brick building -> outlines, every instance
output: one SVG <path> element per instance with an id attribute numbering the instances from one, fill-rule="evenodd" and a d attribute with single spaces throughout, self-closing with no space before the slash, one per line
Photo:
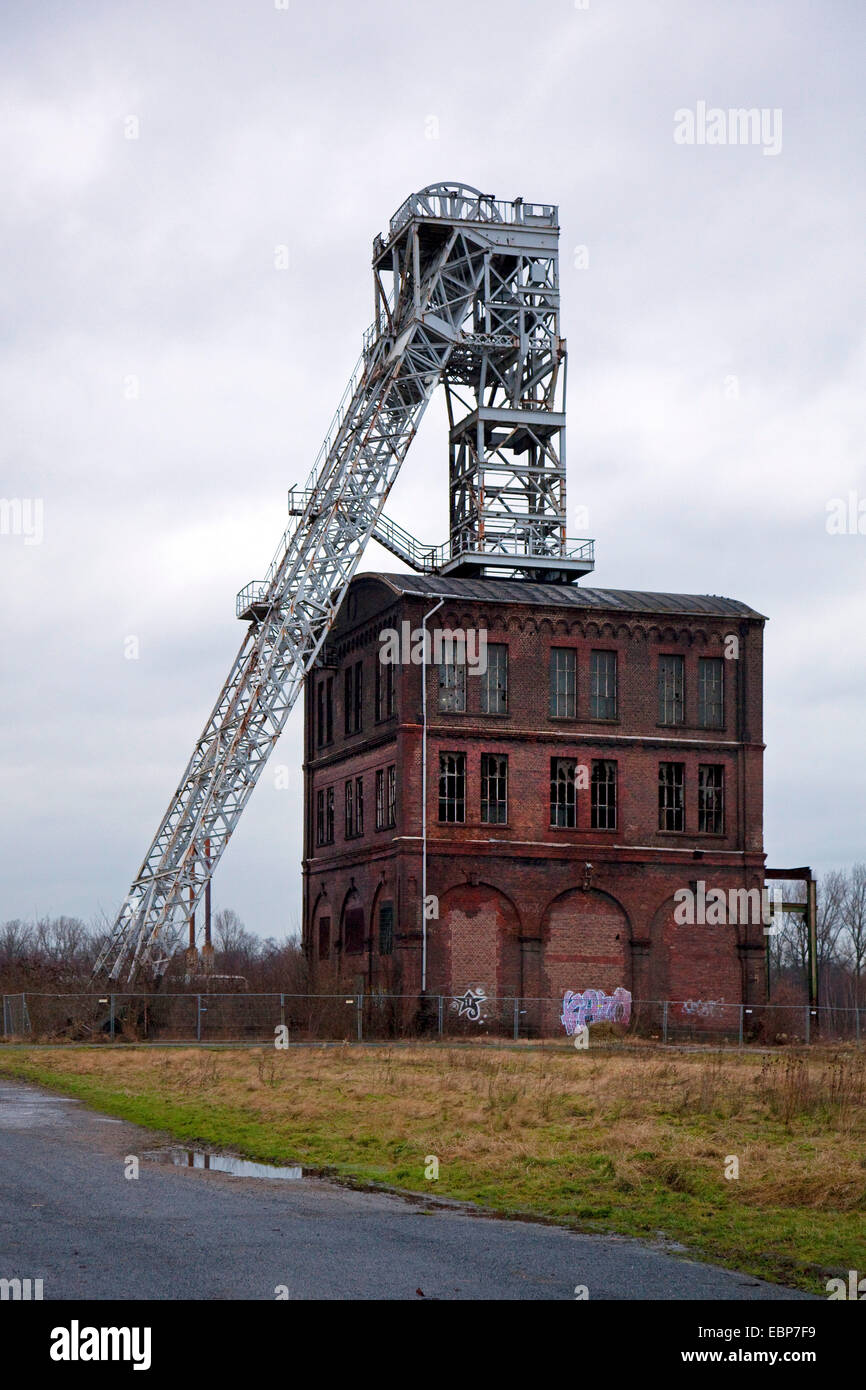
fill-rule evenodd
<path id="1" fill-rule="evenodd" d="M 304 938 L 312 963 L 336 972 L 346 988 L 419 994 L 425 965 L 427 994 L 453 996 L 479 986 L 491 997 L 561 1000 L 565 990 L 627 988 L 637 1000 L 714 999 L 737 1005 L 765 999 L 765 941 L 760 921 L 742 926 L 679 925 L 674 917 L 676 891 L 704 883 L 723 890 L 762 888 L 762 616 L 741 602 L 719 597 L 600 590 L 530 580 L 367 573 L 354 578 L 326 649 L 306 685 L 304 796 Z M 486 673 L 446 662 L 382 664 L 382 632 L 417 633 L 426 615 L 428 630 L 487 631 Z M 527 1027 L 555 1027 L 556 1005 L 527 1007 Z M 423 671 L 426 677 L 426 854 L 422 809 Z M 425 856 L 429 912 L 425 933 L 422 906 Z"/>

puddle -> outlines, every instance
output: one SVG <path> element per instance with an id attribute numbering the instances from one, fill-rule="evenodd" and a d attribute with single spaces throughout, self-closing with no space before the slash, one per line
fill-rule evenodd
<path id="1" fill-rule="evenodd" d="M 282 1167 L 257 1163 L 228 1155 L 215 1154 L 177 1147 L 145 1153 L 141 1156 L 152 1161 L 190 1168 L 218 1171 L 239 1177 L 286 1180 L 297 1180 L 302 1178 L 304 1172 L 300 1166 Z"/>

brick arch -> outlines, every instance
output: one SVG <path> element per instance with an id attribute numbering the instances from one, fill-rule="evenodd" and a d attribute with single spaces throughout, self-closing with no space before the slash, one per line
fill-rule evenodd
<path id="1" fill-rule="evenodd" d="M 520 994 L 520 916 L 512 900 L 504 893 L 489 883 L 463 883 L 450 888 L 439 898 L 439 920 L 429 923 L 429 987 L 432 992 L 453 994 L 474 985 L 484 985 L 490 998 Z"/>
<path id="2" fill-rule="evenodd" d="M 631 988 L 630 923 L 626 910 L 612 895 L 599 890 L 574 888 L 560 894 L 546 906 L 542 919 L 542 974 L 543 992 L 550 998 L 560 998 L 567 989 L 579 991 L 592 987 L 610 993 L 618 986 Z"/>
<path id="3" fill-rule="evenodd" d="M 732 926 L 679 925 L 674 919 L 676 903 L 672 894 L 658 907 L 650 923 L 650 947 L 648 965 L 648 983 L 651 998 L 658 1000 L 720 999 L 728 1003 L 739 1003 L 741 995 L 741 974 L 736 931 Z"/>

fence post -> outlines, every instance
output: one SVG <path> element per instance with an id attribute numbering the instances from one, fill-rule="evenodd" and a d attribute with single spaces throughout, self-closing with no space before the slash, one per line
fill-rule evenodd
<path id="1" fill-rule="evenodd" d="M 663 1043 L 667 1044 L 668 1028 L 668 1001 L 663 1001 L 663 1021 L 662 1025 L 663 1029 Z"/>
<path id="2" fill-rule="evenodd" d="M 285 995 L 281 991 L 280 996 L 280 1020 L 281 1026 L 285 1026 Z"/>
<path id="3" fill-rule="evenodd" d="M 807 1004 L 805 1011 L 806 1018 L 805 1025 L 805 1041 L 808 1045 L 810 1041 L 810 1009 Z"/>
<path id="4" fill-rule="evenodd" d="M 360 1042 L 363 1040 L 363 994 L 359 993 L 356 997 L 357 1019 L 357 1041 Z"/>
<path id="5" fill-rule="evenodd" d="M 196 1037 L 197 1041 L 201 1041 L 201 995 L 196 995 L 197 1001 Z"/>
<path id="6" fill-rule="evenodd" d="M 744 1006 L 742 1003 L 739 1007 L 739 1035 L 738 1044 L 741 1049 L 743 1047 L 744 1039 Z"/>
<path id="7" fill-rule="evenodd" d="M 513 1036 L 515 1041 L 519 1040 L 519 1011 L 520 999 L 515 996 L 514 1003 L 513 1026 Z"/>
<path id="8" fill-rule="evenodd" d="M 444 1004 L 443 996 L 439 995 L 438 998 L 438 1036 L 441 1038 L 443 1034 L 443 1026 Z"/>
<path id="9" fill-rule="evenodd" d="M 3 996 L 3 1032 L 4 1036 L 8 1034 L 7 1025 L 7 1001 L 5 993 Z"/>
<path id="10" fill-rule="evenodd" d="M 116 996 L 113 992 L 110 996 L 110 1037 L 113 1042 L 115 1039 L 115 1000 Z"/>
<path id="11" fill-rule="evenodd" d="M 858 1044 L 860 1040 L 860 1013 L 859 1006 L 855 1008 L 855 1037 Z"/>

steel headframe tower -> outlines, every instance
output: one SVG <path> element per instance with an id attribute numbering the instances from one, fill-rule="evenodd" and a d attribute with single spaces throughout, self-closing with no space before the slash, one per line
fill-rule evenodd
<path id="1" fill-rule="evenodd" d="M 566 543 L 564 443 L 565 345 L 559 334 L 558 214 L 555 206 L 499 201 L 465 185 L 449 183 L 431 186 L 405 200 L 372 250 L 376 318 L 364 336 L 362 352 L 304 488 L 290 493 L 291 520 L 264 579 L 250 584 L 238 596 L 237 613 L 249 625 L 231 670 L 98 960 L 95 972 L 130 981 L 159 956 L 160 943 L 194 921 L 194 912 L 334 621 L 367 542 L 373 535 L 416 568 L 435 571 L 526 574 L 539 578 L 571 578 L 592 568 L 591 541 L 570 553 Z M 446 385 L 450 426 L 450 545 L 426 547 L 382 516 L 383 507 L 427 404 L 440 381 Z"/>

